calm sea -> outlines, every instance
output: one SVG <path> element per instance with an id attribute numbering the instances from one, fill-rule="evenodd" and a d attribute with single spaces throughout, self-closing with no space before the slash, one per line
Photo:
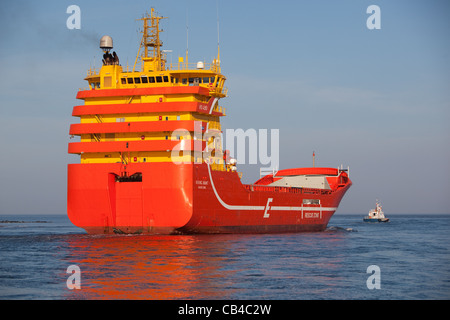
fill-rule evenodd
<path id="1" fill-rule="evenodd" d="M 196 299 L 271 299 L 276 300 L 309 299 L 450 299 L 450 215 L 390 215 L 390 223 L 370 224 L 362 222 L 362 215 L 334 215 L 326 231 L 317 233 L 262 235 L 201 235 L 153 236 L 135 235 L 93 236 L 72 225 L 66 216 L 0 216 L 0 299 Z M 72 276 L 68 284 L 76 284 L 73 276 L 78 276 L 80 289 L 68 289 L 67 280 Z M 79 267 L 79 273 L 67 273 L 68 266 Z"/>

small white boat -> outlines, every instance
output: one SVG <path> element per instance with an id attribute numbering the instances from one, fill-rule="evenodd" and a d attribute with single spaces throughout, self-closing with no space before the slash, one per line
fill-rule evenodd
<path id="1" fill-rule="evenodd" d="M 362 219 L 366 222 L 387 222 L 390 220 L 389 219 L 385 217 L 383 210 L 382 212 L 382 207 L 379 201 L 377 199 L 376 204 L 376 208 L 369 211 L 369 214 Z"/>

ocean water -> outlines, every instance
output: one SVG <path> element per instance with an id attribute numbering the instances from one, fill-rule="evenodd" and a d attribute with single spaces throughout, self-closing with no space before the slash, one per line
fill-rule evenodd
<path id="1" fill-rule="evenodd" d="M 326 231 L 318 233 L 259 235 L 187 235 L 165 236 L 131 235 L 88 235 L 82 230 L 72 225 L 66 216 L 0 216 L 0 300 L 62 299 L 234 299 L 298 300 L 303 299 L 419 299 L 450 299 L 450 215 L 391 215 L 389 223 L 371 224 L 362 222 L 363 215 L 338 215 L 332 217 Z M 69 266 L 78 266 L 79 271 L 73 274 Z M 78 283 L 80 289 L 68 289 Z"/>

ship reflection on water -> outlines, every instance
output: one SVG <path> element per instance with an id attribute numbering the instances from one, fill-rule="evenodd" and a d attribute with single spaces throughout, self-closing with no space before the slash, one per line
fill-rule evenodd
<path id="1" fill-rule="evenodd" d="M 223 296 L 221 285 L 228 276 L 229 271 L 222 269 L 226 263 L 224 256 L 233 256 L 225 241 L 223 246 L 217 246 L 217 240 L 213 241 L 213 246 L 206 238 L 211 236 L 84 236 L 70 241 L 70 260 L 81 268 L 81 289 L 70 292 L 67 298 L 83 299 L 192 299 L 201 296 L 215 297 L 219 298 Z"/>
<path id="2" fill-rule="evenodd" d="M 81 290 L 66 290 L 65 299 L 229 299 L 264 298 L 295 299 L 305 294 L 305 289 L 315 291 L 332 290 L 333 284 L 343 280 L 339 275 L 342 261 L 336 254 L 331 260 L 323 250 L 330 252 L 342 249 L 344 235 L 335 232 L 331 233 L 323 232 L 319 233 L 273 235 L 177 235 L 173 236 L 123 235 L 106 236 L 78 235 L 67 240 L 67 263 L 79 266 L 81 273 Z"/>

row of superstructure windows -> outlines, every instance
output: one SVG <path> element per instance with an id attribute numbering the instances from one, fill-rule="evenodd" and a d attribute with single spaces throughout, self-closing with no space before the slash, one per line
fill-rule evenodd
<path id="1" fill-rule="evenodd" d="M 182 78 L 181 80 L 181 84 L 186 85 L 195 85 L 204 84 L 211 85 L 214 83 L 215 79 L 215 77 L 191 77 L 189 78 Z M 178 78 L 174 78 L 174 83 L 178 83 L 179 79 Z"/>
<path id="2" fill-rule="evenodd" d="M 142 76 L 138 77 L 121 77 L 121 85 L 134 84 L 144 84 L 151 83 L 149 84 L 158 83 L 167 83 L 172 82 L 170 83 L 176 84 L 180 83 L 184 85 L 194 86 L 202 84 L 211 85 L 215 82 L 215 77 L 197 77 L 181 78 L 181 79 L 173 77 L 165 76 Z"/>
<path id="3" fill-rule="evenodd" d="M 121 84 L 125 85 L 126 84 L 138 84 L 145 83 L 143 84 L 150 83 L 160 83 L 169 82 L 169 77 L 167 76 L 158 76 L 154 77 L 152 76 L 148 77 L 146 76 L 142 76 L 140 77 L 133 77 L 121 78 Z"/>

